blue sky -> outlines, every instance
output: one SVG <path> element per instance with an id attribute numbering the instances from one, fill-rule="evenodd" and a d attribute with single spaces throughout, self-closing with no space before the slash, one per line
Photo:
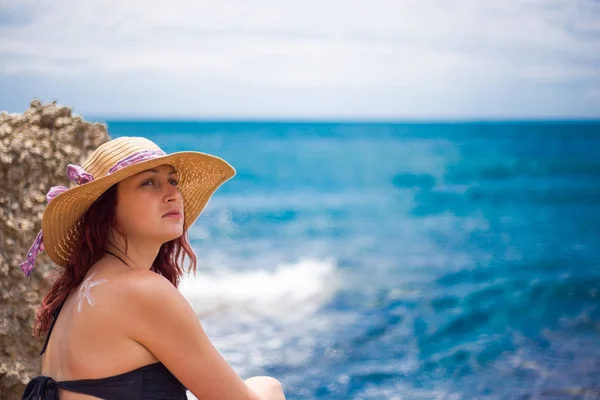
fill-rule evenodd
<path id="1" fill-rule="evenodd" d="M 474 0 L 313 0 L 295 1 L 269 0 L 243 1 L 239 0 L 101 1 L 75 0 L 0 0 L 0 110 L 22 112 L 34 97 L 67 105 L 83 116 L 222 118 L 407 119 L 600 118 L 600 1 L 591 0 L 508 0 L 501 2 Z"/>

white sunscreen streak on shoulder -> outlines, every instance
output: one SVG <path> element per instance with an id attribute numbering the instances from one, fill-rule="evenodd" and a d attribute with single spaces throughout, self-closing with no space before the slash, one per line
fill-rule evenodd
<path id="1" fill-rule="evenodd" d="M 108 282 L 108 280 L 103 278 L 102 279 L 92 280 L 95 275 L 96 275 L 97 271 L 93 272 L 81 285 L 78 295 L 78 312 L 80 315 L 82 308 L 82 303 L 86 298 L 89 305 L 94 305 L 94 299 L 91 293 L 91 290 L 93 287 L 103 283 Z"/>

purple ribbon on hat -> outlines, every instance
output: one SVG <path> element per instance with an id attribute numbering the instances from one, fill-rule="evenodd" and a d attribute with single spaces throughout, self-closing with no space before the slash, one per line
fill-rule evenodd
<path id="1" fill-rule="evenodd" d="M 42 229 L 40 230 L 35 239 L 27 254 L 27 260 L 19 265 L 25 276 L 29 276 L 34 268 L 35 261 L 39 253 L 44 250 L 43 237 Z M 72 181 L 80 185 L 94 180 L 94 177 L 88 173 L 81 167 L 77 165 L 70 164 L 67 166 L 66 173 L 67 177 Z M 52 186 L 46 196 L 46 198 L 48 203 L 58 195 L 68 190 L 68 187 L 62 186 Z"/>
<path id="2" fill-rule="evenodd" d="M 148 150 L 144 150 L 135 153 L 121 160 L 108 171 L 107 176 L 125 167 L 144 161 L 166 155 L 164 151 Z M 34 267 L 39 252 L 44 251 L 43 236 L 42 230 L 40 230 L 27 254 L 26 261 L 19 265 L 21 269 L 28 278 Z M 94 177 L 88 173 L 81 167 L 77 165 L 69 164 L 66 170 L 67 177 L 72 181 L 80 185 L 93 181 Z M 46 196 L 48 203 L 57 196 L 70 188 L 63 186 L 53 186 L 49 191 Z"/>
<path id="3" fill-rule="evenodd" d="M 109 175 L 116 172 L 121 169 L 134 164 L 151 159 L 157 158 L 157 156 L 163 156 L 167 154 L 163 151 L 151 150 L 143 150 L 135 153 L 119 161 L 116 165 L 109 169 L 108 173 Z"/>

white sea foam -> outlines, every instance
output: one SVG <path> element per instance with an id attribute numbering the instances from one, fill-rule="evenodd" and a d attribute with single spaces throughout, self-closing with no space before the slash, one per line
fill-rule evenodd
<path id="1" fill-rule="evenodd" d="M 268 357 L 282 356 L 288 364 L 308 362 L 315 339 L 313 330 L 327 329 L 322 326 L 325 321 L 321 318 L 316 318 L 308 325 L 305 318 L 313 313 L 331 297 L 339 286 L 335 259 L 310 259 L 306 258 L 294 263 L 278 265 L 275 269 L 259 269 L 239 271 L 223 268 L 217 272 L 184 278 L 181 283 L 179 289 L 201 318 L 207 316 L 235 313 L 236 324 L 242 321 L 250 322 L 241 329 L 219 323 L 213 324 L 209 323 L 204 325 L 213 343 L 241 377 L 247 378 L 250 372 L 272 361 Z M 297 340 L 297 347 L 287 346 L 288 341 Z M 266 322 L 264 317 L 276 319 L 276 321 Z M 188 399 L 197 400 L 189 391 Z"/>
<path id="2" fill-rule="evenodd" d="M 295 263 L 278 265 L 275 269 L 263 269 L 244 271 L 234 271 L 224 268 L 210 274 L 199 274 L 193 277 L 185 277 L 180 284 L 180 290 L 200 317 L 217 313 L 232 312 L 240 312 L 246 316 L 268 316 L 281 318 L 289 315 L 300 316 L 312 313 L 326 301 L 337 289 L 336 268 L 335 259 L 303 259 Z"/>

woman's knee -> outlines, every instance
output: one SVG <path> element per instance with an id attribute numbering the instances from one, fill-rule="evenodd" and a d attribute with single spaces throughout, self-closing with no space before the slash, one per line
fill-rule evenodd
<path id="1" fill-rule="evenodd" d="M 257 377 L 252 377 L 245 380 L 246 385 L 259 394 L 266 397 L 270 400 L 281 400 L 285 399 L 283 391 L 283 387 L 280 381 L 272 377 L 266 376 L 255 376 Z"/>

